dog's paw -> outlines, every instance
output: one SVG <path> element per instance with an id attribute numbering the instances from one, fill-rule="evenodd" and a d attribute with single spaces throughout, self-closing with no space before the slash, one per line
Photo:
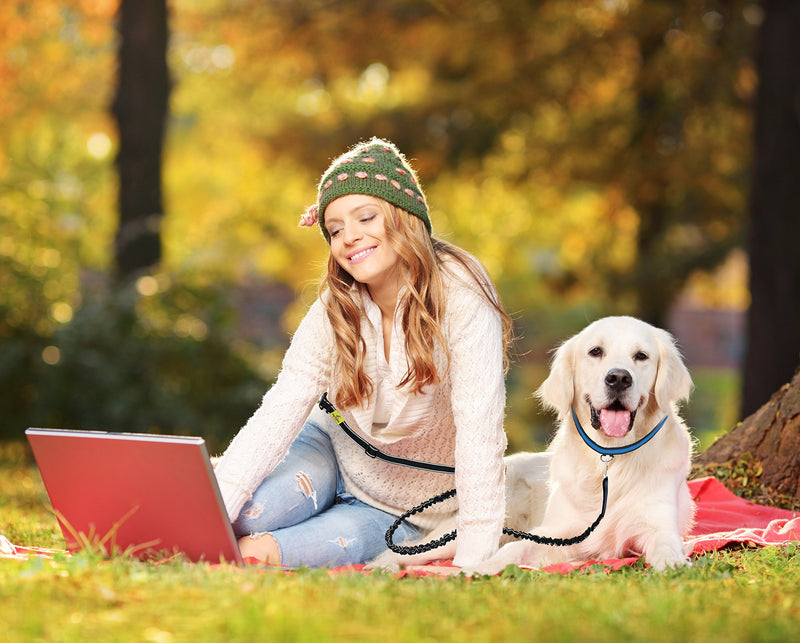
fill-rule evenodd
<path id="1" fill-rule="evenodd" d="M 496 575 L 503 571 L 508 565 L 518 565 L 524 563 L 527 567 L 531 554 L 530 549 L 526 543 L 518 542 L 514 542 L 503 546 L 496 553 L 486 560 L 465 571 L 469 576 L 478 576 L 482 575 L 491 576 Z"/>
<path id="2" fill-rule="evenodd" d="M 659 572 L 667 571 L 669 569 L 673 569 L 691 565 L 690 561 L 686 556 L 679 555 L 669 552 L 670 553 L 656 554 L 646 559 L 650 566 L 655 570 Z"/>
<path id="3" fill-rule="evenodd" d="M 376 571 L 393 574 L 397 574 L 401 571 L 401 567 L 399 564 L 390 562 L 382 563 L 377 563 L 374 561 L 367 563 L 364 567 L 364 571 Z"/>
<path id="4" fill-rule="evenodd" d="M 387 550 L 365 565 L 364 569 L 368 571 L 381 571 L 389 573 L 398 573 L 404 563 L 403 557 L 389 550 Z"/>
<path id="5" fill-rule="evenodd" d="M 507 565 L 491 559 L 470 568 L 465 568 L 462 570 L 465 575 L 469 577 L 490 576 L 496 575 L 503 571 Z"/>

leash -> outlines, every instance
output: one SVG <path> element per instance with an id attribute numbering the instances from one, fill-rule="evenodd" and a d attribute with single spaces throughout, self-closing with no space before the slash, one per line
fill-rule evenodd
<path id="1" fill-rule="evenodd" d="M 331 416 L 348 436 L 360 446 L 369 457 L 376 458 L 397 465 L 442 473 L 454 474 L 456 469 L 452 466 L 444 465 L 408 459 L 388 454 L 380 450 L 352 430 L 332 403 L 327 399 L 327 393 L 323 393 L 318 403 L 320 408 Z"/>
<path id="2" fill-rule="evenodd" d="M 600 455 L 601 462 L 606 466 L 601 484 L 602 490 L 602 504 L 600 513 L 593 523 L 582 533 L 570 538 L 555 538 L 533 534 L 504 527 L 502 533 L 516 538 L 550 546 L 570 546 L 584 541 L 595 529 L 605 516 L 608 498 L 608 468 L 615 456 L 632 452 L 650 441 L 666 422 L 667 416 L 662 419 L 653 430 L 641 439 L 629 445 L 612 448 L 604 447 L 591 440 L 582 427 L 572 406 L 572 416 L 577 431 L 587 445 Z M 332 403 L 327 399 L 327 393 L 323 393 L 319 401 L 319 408 L 330 415 L 350 438 L 354 440 L 365 452 L 369 457 L 376 458 L 393 464 L 442 473 L 455 474 L 455 467 L 393 456 L 380 450 L 352 430 Z M 397 518 L 387 531 L 385 537 L 388 548 L 394 552 L 403 555 L 410 555 L 427 552 L 440 547 L 456 538 L 456 529 L 434 540 L 424 544 L 408 546 L 396 545 L 393 541 L 394 533 L 406 519 L 456 495 L 456 489 L 452 489 L 427 500 L 407 511 Z"/>
<path id="3" fill-rule="evenodd" d="M 405 519 L 433 505 L 455 496 L 457 490 L 453 489 L 438 496 L 433 497 L 408 511 L 398 518 L 386 532 L 385 537 L 387 545 L 393 552 L 403 555 L 410 555 L 427 552 L 442 546 L 456 538 L 456 529 L 437 539 L 424 544 L 405 546 L 394 544 L 393 539 L 394 533 Z M 594 530 L 599 524 L 605 515 L 608 497 L 608 464 L 611 460 L 603 460 L 606 464 L 606 469 L 602 481 L 602 491 L 603 495 L 601 511 L 595 520 L 582 534 L 569 538 L 556 538 L 538 535 L 527 532 L 504 527 L 502 533 L 519 539 L 528 540 L 540 544 L 551 546 L 570 546 L 584 541 Z"/>

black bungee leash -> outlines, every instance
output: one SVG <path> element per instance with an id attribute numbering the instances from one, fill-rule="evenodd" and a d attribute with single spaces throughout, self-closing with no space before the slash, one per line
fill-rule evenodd
<path id="1" fill-rule="evenodd" d="M 589 439 L 579 422 L 573 407 L 572 412 L 576 428 L 588 446 L 600 454 L 601 461 L 606 465 L 602 481 L 602 504 L 600 513 L 593 523 L 582 533 L 570 538 L 556 538 L 534 534 L 503 527 L 503 533 L 516 538 L 550 546 L 570 546 L 584 541 L 597 527 L 606 513 L 608 497 L 608 466 L 616 454 L 629 452 L 648 442 L 663 425 L 666 418 L 645 438 L 627 447 L 616 449 L 604 449 Z M 390 455 L 383 452 L 353 431 L 332 403 L 327 399 L 327 393 L 323 393 L 319 401 L 319 407 L 333 418 L 346 434 L 362 448 L 369 457 L 376 458 L 393 464 L 443 473 L 455 474 L 455 467 L 413 460 Z M 456 495 L 456 488 L 428 499 L 399 516 L 386 532 L 385 539 L 389 550 L 402 555 L 410 555 L 427 552 L 440 547 L 456 538 L 456 529 L 430 542 L 411 546 L 396 545 L 393 540 L 395 532 L 406 519 Z"/>

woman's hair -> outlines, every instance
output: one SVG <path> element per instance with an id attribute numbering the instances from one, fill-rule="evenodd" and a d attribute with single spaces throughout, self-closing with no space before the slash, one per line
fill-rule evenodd
<path id="1" fill-rule="evenodd" d="M 442 377 L 436 370 L 434 347 L 439 343 L 449 360 L 448 349 L 441 326 L 445 310 L 445 291 L 443 271 L 452 269 L 446 264 L 454 261 L 465 269 L 471 280 L 477 285 L 489 304 L 496 310 L 502 322 L 504 362 L 508 367 L 508 352 L 513 336 L 513 321 L 503 309 L 486 272 L 476 259 L 452 244 L 431 237 L 422 220 L 383 200 L 379 200 L 388 241 L 399 257 L 401 279 L 405 289 L 401 296 L 402 326 L 405 337 L 405 349 L 409 367 L 399 386 L 410 385 L 412 392 L 419 393 L 425 386 L 438 383 Z M 338 379 L 335 403 L 343 408 L 366 405 L 373 390 L 373 383 L 364 371 L 366 347 L 360 328 L 362 307 L 360 291 L 364 286 L 356 283 L 352 276 L 339 265 L 331 254 L 328 261 L 327 272 L 320 285 L 320 296 L 327 287 L 330 297 L 322 297 L 333 330 L 336 349 L 335 373 Z"/>

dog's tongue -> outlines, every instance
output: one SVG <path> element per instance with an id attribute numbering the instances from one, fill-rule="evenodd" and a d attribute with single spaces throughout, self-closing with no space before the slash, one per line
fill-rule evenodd
<path id="1" fill-rule="evenodd" d="M 600 422 L 603 430 L 609 437 L 622 437 L 626 435 L 629 428 L 631 412 L 626 410 L 618 411 L 603 409 L 600 412 Z"/>

